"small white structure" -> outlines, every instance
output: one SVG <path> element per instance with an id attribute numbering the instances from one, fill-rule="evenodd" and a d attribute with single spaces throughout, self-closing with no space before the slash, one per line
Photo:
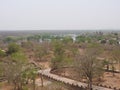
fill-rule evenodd
<path id="1" fill-rule="evenodd" d="M 120 41 L 118 41 L 119 46 L 120 45 Z"/>
<path id="2" fill-rule="evenodd" d="M 41 39 L 39 39 L 39 42 L 42 43 L 44 41 Z"/>
<path id="3" fill-rule="evenodd" d="M 73 40 L 73 44 L 76 40 L 77 35 L 75 34 L 71 34 L 67 35 L 70 36 Z"/>
<path id="4" fill-rule="evenodd" d="M 5 52 L 6 52 L 6 51 L 0 48 L 0 51 Z"/>
<path id="5" fill-rule="evenodd" d="M 74 43 L 76 40 L 76 36 L 75 35 L 73 36 L 72 37 Z"/>

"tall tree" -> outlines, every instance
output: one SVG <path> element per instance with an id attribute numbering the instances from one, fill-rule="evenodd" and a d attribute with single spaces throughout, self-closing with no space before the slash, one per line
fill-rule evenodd
<path id="1" fill-rule="evenodd" d="M 114 46 L 113 48 L 112 46 L 112 50 L 108 53 L 110 53 L 110 61 L 112 62 L 110 62 L 112 69 L 111 67 L 113 74 L 114 77 L 114 73 L 115 69 L 119 69 L 120 71 L 120 47 L 118 46 Z M 118 64 L 118 68 L 115 68 L 115 64 Z"/>
<path id="2" fill-rule="evenodd" d="M 15 52 L 17 53 L 13 53 L 9 56 L 7 56 L 9 57 L 4 59 L 4 63 L 3 64 L 4 68 L 3 73 L 4 71 L 4 76 L 5 76 L 9 83 L 13 83 L 14 85 L 14 90 L 22 90 L 23 81 L 22 80 L 22 74 L 25 69 L 25 67 L 27 63 L 27 59 L 23 53 L 21 52 Z"/>
<path id="3" fill-rule="evenodd" d="M 55 41 L 53 44 L 54 49 L 53 47 L 54 54 L 54 58 L 52 59 L 52 63 L 51 64 L 52 70 L 59 69 L 57 68 L 61 67 L 62 64 L 61 63 L 64 59 L 64 52 L 65 52 L 63 43 L 59 41 Z"/>
<path id="4" fill-rule="evenodd" d="M 49 54 L 49 48 L 48 50 L 49 46 L 45 45 L 47 43 L 43 44 L 39 44 L 38 46 L 36 46 L 34 51 L 35 53 L 35 57 L 36 61 L 43 61 L 43 58 L 47 55 Z"/>
<path id="5" fill-rule="evenodd" d="M 92 50 L 88 52 L 88 51 L 84 54 L 86 55 L 79 55 L 77 56 L 75 62 L 76 60 L 76 65 L 77 69 L 80 74 L 80 76 L 84 76 L 84 79 L 85 77 L 88 83 L 88 89 L 91 90 L 92 90 L 93 78 L 100 77 L 101 76 L 103 71 L 102 70 L 102 63 L 99 59 L 98 61 L 96 56 L 98 52 L 95 51 L 97 50 L 91 49 Z"/>
<path id="6" fill-rule="evenodd" d="M 23 83 L 28 84 L 29 82 L 30 79 L 32 81 L 33 89 L 34 90 L 36 89 L 35 81 L 37 76 L 37 70 L 40 69 L 32 64 L 28 64 L 27 66 L 26 64 L 26 68 L 22 73 L 22 79 Z"/>

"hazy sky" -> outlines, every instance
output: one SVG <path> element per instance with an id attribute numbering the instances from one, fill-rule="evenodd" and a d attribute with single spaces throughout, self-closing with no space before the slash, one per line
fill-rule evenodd
<path id="1" fill-rule="evenodd" d="M 58 30 L 65 29 L 71 29 L 69 30 L 76 29 L 81 29 L 79 30 L 86 29 L 120 29 L 120 0 L 0 0 L 0 30 L 33 30 L 38 29 L 36 30 L 55 29 L 53 30 L 60 29 Z"/>

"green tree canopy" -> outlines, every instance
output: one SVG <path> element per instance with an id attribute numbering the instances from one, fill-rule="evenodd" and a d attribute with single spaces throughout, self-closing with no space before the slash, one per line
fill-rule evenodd
<path id="1" fill-rule="evenodd" d="M 20 51 L 20 46 L 14 43 L 12 43 L 8 45 L 8 49 L 7 53 L 10 54 L 15 53 Z"/>

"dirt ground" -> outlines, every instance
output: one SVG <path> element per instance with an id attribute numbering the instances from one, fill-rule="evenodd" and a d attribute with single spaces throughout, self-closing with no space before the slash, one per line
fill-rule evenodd
<path id="1" fill-rule="evenodd" d="M 104 75 L 104 82 L 101 82 L 101 84 L 108 86 L 120 88 L 120 73 L 115 73 L 115 76 L 113 76 L 113 74 L 109 72 L 105 72 Z"/>
<path id="2" fill-rule="evenodd" d="M 12 85 L 7 84 L 6 82 L 2 82 L 1 84 L 0 82 L 0 90 L 12 90 L 13 89 Z"/>

